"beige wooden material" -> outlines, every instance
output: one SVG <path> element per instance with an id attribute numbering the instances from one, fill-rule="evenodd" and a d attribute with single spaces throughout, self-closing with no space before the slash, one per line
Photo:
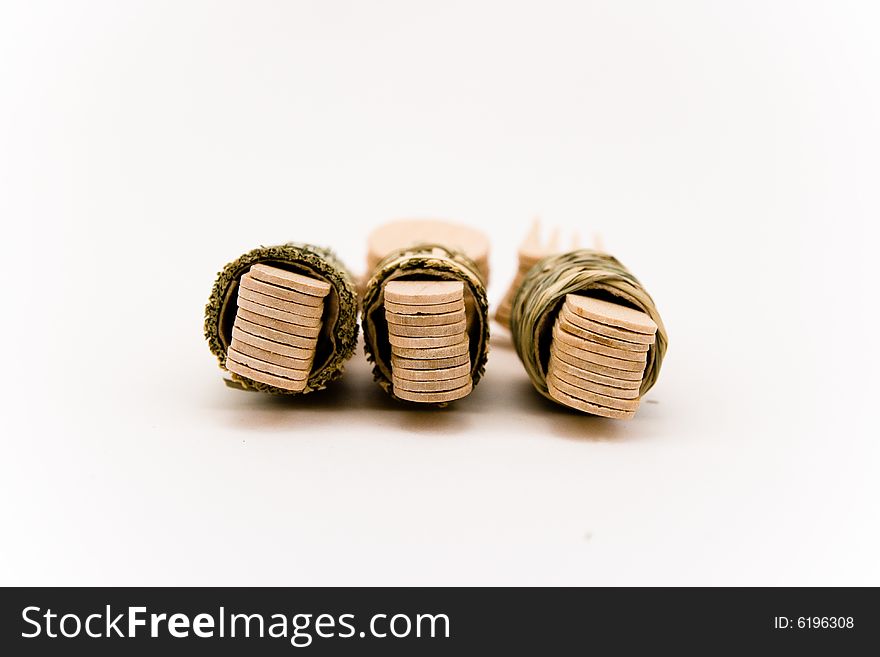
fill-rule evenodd
<path id="1" fill-rule="evenodd" d="M 391 348 L 391 380 L 393 393 L 400 398 L 423 403 L 440 403 L 466 396 L 473 388 L 464 298 L 464 282 L 457 280 L 398 280 L 387 281 L 382 290 L 388 341 Z"/>
<path id="2" fill-rule="evenodd" d="M 549 239 L 542 243 L 541 238 L 541 227 L 540 222 L 537 218 L 532 221 L 530 229 L 518 250 L 518 254 L 520 262 L 527 270 L 543 258 L 560 252 L 559 245 L 559 229 L 555 228 L 551 231 Z"/>
<path id="3" fill-rule="evenodd" d="M 399 348 L 414 349 L 428 349 L 444 347 L 451 347 L 460 344 L 465 337 L 463 331 L 450 335 L 431 337 L 411 337 L 399 336 L 389 332 L 388 339 L 395 353 L 401 353 Z"/>
<path id="4" fill-rule="evenodd" d="M 429 403 L 441 403 L 450 402 L 464 397 L 470 394 L 474 385 L 469 380 L 466 385 L 458 389 L 444 392 L 414 392 L 394 387 L 394 393 L 398 398 L 414 402 Z"/>
<path id="5" fill-rule="evenodd" d="M 641 377 L 634 380 L 626 380 L 603 375 L 592 370 L 577 367 L 566 362 L 554 354 L 550 358 L 548 364 L 548 371 L 555 370 L 557 373 L 564 372 L 569 375 L 601 385 L 604 387 L 612 387 L 626 391 L 627 395 L 620 395 L 621 397 L 630 398 L 634 390 L 637 396 L 641 385 Z"/>
<path id="6" fill-rule="evenodd" d="M 632 371 L 622 370 L 606 366 L 580 358 L 565 351 L 557 348 L 551 342 L 551 357 L 555 357 L 576 368 L 587 370 L 612 378 L 627 381 L 641 381 L 644 371 Z"/>
<path id="7" fill-rule="evenodd" d="M 568 308 L 578 316 L 611 326 L 626 329 L 638 333 L 653 335 L 657 329 L 656 323 L 645 312 L 616 303 L 577 294 L 567 294 L 565 302 Z"/>
<path id="8" fill-rule="evenodd" d="M 586 339 L 565 331 L 563 322 L 557 321 L 554 330 L 554 339 L 572 347 L 616 359 L 625 360 L 641 363 L 646 363 L 647 351 L 633 351 L 608 347 Z"/>
<path id="9" fill-rule="evenodd" d="M 391 378 L 395 390 L 405 390 L 413 392 L 444 392 L 459 389 L 471 383 L 471 378 L 469 374 L 453 379 L 446 379 L 415 381 L 404 379 L 395 375 Z"/>
<path id="10" fill-rule="evenodd" d="M 241 286 L 238 291 L 239 297 L 279 311 L 309 318 L 320 318 L 323 313 L 323 303 L 319 305 L 305 305 L 269 296 L 262 293 L 251 290 L 245 287 Z"/>
<path id="11" fill-rule="evenodd" d="M 230 359 L 254 369 L 260 370 L 270 374 L 296 380 L 308 377 L 309 369 L 300 367 L 294 368 L 277 365 L 242 353 L 231 347 L 227 351 L 227 360 Z"/>
<path id="12" fill-rule="evenodd" d="M 469 347 L 469 342 L 466 335 L 462 341 L 455 345 L 431 348 L 414 348 L 394 347 L 392 351 L 394 355 L 404 358 L 432 360 L 435 359 L 444 359 L 468 353 Z"/>
<path id="13" fill-rule="evenodd" d="M 393 280 L 386 284 L 383 291 L 384 300 L 400 304 L 423 306 L 454 302 L 463 299 L 464 285 L 462 281 L 435 280 L 420 281 L 416 280 Z"/>
<path id="14" fill-rule="evenodd" d="M 323 305 L 324 297 L 310 295 L 283 287 L 262 281 L 253 277 L 250 273 L 245 273 L 240 280 L 241 287 L 273 297 L 304 305 L 318 306 Z"/>
<path id="15" fill-rule="evenodd" d="M 565 303 L 560 312 L 560 313 L 566 320 L 579 327 L 606 337 L 631 343 L 651 345 L 655 343 L 655 334 L 642 334 L 596 322 L 576 315 Z"/>
<path id="16" fill-rule="evenodd" d="M 402 337 L 419 338 L 423 338 L 438 337 L 463 334 L 466 330 L 467 325 L 465 320 L 461 319 L 460 321 L 453 324 L 430 326 L 413 326 L 399 325 L 388 321 L 388 330 L 390 335 Z M 386 314 L 386 321 L 391 319 Z"/>
<path id="17" fill-rule="evenodd" d="M 632 352 L 647 352 L 650 348 L 650 344 L 644 344 L 625 341 L 607 337 L 589 330 L 585 329 L 571 321 L 568 317 L 568 312 L 563 308 L 557 317 L 557 322 L 564 331 L 566 332 L 594 343 L 620 350 L 624 350 Z"/>
<path id="18" fill-rule="evenodd" d="M 398 356 L 392 352 L 391 359 L 392 368 L 401 368 L 407 370 L 424 370 L 441 369 L 459 366 L 465 364 L 471 369 L 469 351 L 459 355 L 442 358 L 408 358 Z"/>
<path id="19" fill-rule="evenodd" d="M 621 399 L 599 394 L 579 388 L 564 381 L 553 375 L 548 375 L 548 384 L 552 382 L 553 386 L 558 390 L 570 396 L 582 401 L 617 410 L 634 412 L 639 406 L 640 401 L 637 399 Z"/>
<path id="20" fill-rule="evenodd" d="M 311 370 L 314 353 L 310 353 L 304 358 L 298 358 L 282 355 L 256 347 L 233 338 L 230 348 L 236 352 L 277 366 L 297 370 Z"/>
<path id="21" fill-rule="evenodd" d="M 309 338 L 317 338 L 320 332 L 320 325 L 316 326 L 307 326 L 286 322 L 257 313 L 252 312 L 244 308 L 239 308 L 236 317 L 250 322 L 256 324 L 294 335 Z"/>
<path id="22" fill-rule="evenodd" d="M 311 296 L 324 297 L 328 294 L 331 288 L 330 283 L 322 280 L 263 264 L 256 264 L 251 266 L 249 272 L 253 278 L 269 283 L 297 291 Z"/>
<path id="23" fill-rule="evenodd" d="M 581 377 L 572 374 L 565 370 L 561 369 L 553 363 L 548 369 L 548 376 L 553 376 L 557 379 L 580 389 L 618 399 L 636 399 L 640 396 L 638 388 L 629 389 L 625 389 L 602 385 Z"/>
<path id="24" fill-rule="evenodd" d="M 252 380 L 274 386 L 283 389 L 293 391 L 303 391 L 307 382 L 307 378 L 299 379 L 295 380 L 277 376 L 248 367 L 248 366 L 227 358 L 226 363 L 226 369 L 229 371 Z"/>
<path id="25" fill-rule="evenodd" d="M 509 323 L 513 300 L 525 276 L 534 265 L 545 257 L 559 253 L 564 249 L 559 246 L 559 233 L 558 229 L 552 231 L 549 239 L 543 243 L 541 239 L 541 227 L 538 219 L 534 219 L 528 233 L 518 248 L 518 269 L 506 293 L 495 312 L 495 320 L 509 328 Z M 580 248 L 577 234 L 572 236 L 570 249 Z"/>
<path id="26" fill-rule="evenodd" d="M 265 351 L 292 358 L 301 359 L 309 359 L 313 358 L 315 352 L 316 340 L 312 339 L 307 339 L 309 343 L 306 347 L 302 347 L 276 342 L 247 332 L 240 327 L 241 322 L 236 322 L 233 328 L 232 333 L 233 345 L 237 341 Z"/>
<path id="27" fill-rule="evenodd" d="M 436 314 L 400 314 L 388 311 L 386 302 L 386 319 L 388 323 L 396 326 L 419 327 L 445 326 L 466 320 L 466 315 L 463 309 L 459 311 Z"/>
<path id="28" fill-rule="evenodd" d="M 548 380 L 548 392 L 553 398 L 562 404 L 581 411 L 605 417 L 619 419 L 629 419 L 633 417 L 635 413 L 634 411 L 623 411 L 609 408 L 590 403 L 576 398 L 563 392 L 556 387 L 552 381 Z"/>
<path id="29" fill-rule="evenodd" d="M 551 351 L 555 349 L 556 353 L 565 352 L 581 360 L 617 370 L 642 373 L 645 368 L 645 362 L 629 361 L 605 356 L 572 346 L 560 340 L 558 331 L 554 329 Z"/>
<path id="30" fill-rule="evenodd" d="M 288 324 L 292 324 L 306 327 L 317 328 L 321 325 L 321 317 L 306 317 L 293 313 L 284 312 L 270 307 L 259 304 L 244 298 L 239 294 L 237 301 L 239 309 L 248 311 L 253 314 L 276 320 Z"/>
<path id="31" fill-rule="evenodd" d="M 484 275 L 488 277 L 489 251 L 489 241 L 485 233 L 476 229 L 449 221 L 433 220 L 398 220 L 383 225 L 374 230 L 368 237 L 368 252 L 367 263 L 368 271 L 373 271 L 381 259 L 387 257 L 391 252 L 421 244 L 441 244 L 449 248 L 462 252 L 475 263 Z"/>
<path id="32" fill-rule="evenodd" d="M 245 311 L 239 310 L 235 320 L 234 327 L 253 335 L 278 343 L 295 347 L 306 348 L 312 349 L 316 341 L 319 331 L 316 329 L 291 325 L 302 331 L 308 331 L 312 335 L 303 335 L 295 334 L 282 330 L 252 322 L 245 315 Z"/>
<path id="33" fill-rule="evenodd" d="M 464 311 L 465 307 L 463 298 L 460 300 L 447 303 L 424 305 L 400 304 L 389 301 L 384 301 L 384 306 L 386 310 L 399 315 L 438 315 Z"/>
<path id="34" fill-rule="evenodd" d="M 408 369 L 401 367 L 394 367 L 393 372 L 393 376 L 404 380 L 413 381 L 434 381 L 454 379 L 470 374 L 471 366 L 469 360 L 460 365 L 434 369 Z"/>

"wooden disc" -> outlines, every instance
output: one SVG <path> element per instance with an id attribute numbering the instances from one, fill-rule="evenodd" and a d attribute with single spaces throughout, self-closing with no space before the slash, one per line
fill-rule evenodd
<path id="1" fill-rule="evenodd" d="M 390 324 L 397 326 L 428 327 L 454 324 L 460 321 L 464 321 L 466 317 L 464 310 L 446 313 L 434 314 L 399 314 L 394 312 L 390 312 L 386 303 L 386 321 Z"/>
<path id="2" fill-rule="evenodd" d="M 465 333 L 467 326 L 466 322 L 463 318 L 462 320 L 454 324 L 431 326 L 410 326 L 388 323 L 388 331 L 390 335 L 402 337 L 419 338 L 429 338 L 453 335 L 461 335 Z"/>
<path id="3" fill-rule="evenodd" d="M 433 305 L 452 302 L 463 299 L 464 286 L 462 281 L 440 280 L 393 280 L 385 284 L 383 292 L 385 299 L 394 303 L 410 305 Z"/>
<path id="4" fill-rule="evenodd" d="M 396 397 L 410 401 L 424 403 L 441 403 L 448 402 L 465 397 L 472 391 L 473 387 L 472 381 L 468 380 L 465 386 L 455 390 L 440 392 L 415 392 L 395 387 L 393 390 Z"/>
<path id="5" fill-rule="evenodd" d="M 237 341 L 268 352 L 274 353 L 292 358 L 307 359 L 313 358 L 315 351 L 316 340 L 308 340 L 309 346 L 303 347 L 280 343 L 246 332 L 237 322 L 233 328 L 232 333 L 233 345 Z"/>
<path id="6" fill-rule="evenodd" d="M 417 349 L 429 349 L 443 347 L 449 347 L 457 345 L 468 338 L 463 331 L 454 334 L 434 337 L 412 337 L 398 336 L 389 332 L 388 339 L 395 352 L 399 352 L 398 348 Z"/>
<path id="7" fill-rule="evenodd" d="M 428 370 L 448 368 L 454 367 L 466 364 L 469 370 L 471 366 L 469 352 L 460 355 L 444 358 L 427 359 L 398 357 L 392 352 L 391 359 L 392 369 L 417 370 Z"/>
<path id="8" fill-rule="evenodd" d="M 555 354 L 550 357 L 548 364 L 548 371 L 554 370 L 558 373 L 563 372 L 580 379 L 596 383 L 605 387 L 620 389 L 627 392 L 628 395 L 632 395 L 632 391 L 639 391 L 641 384 L 641 378 L 634 380 L 626 380 L 600 374 L 588 369 L 583 369 L 570 364 L 559 358 Z M 631 398 L 624 395 L 619 395 L 625 398 Z"/>
<path id="9" fill-rule="evenodd" d="M 290 324 L 294 324 L 309 327 L 319 327 L 321 323 L 321 317 L 308 317 L 293 313 L 286 312 L 251 301 L 239 295 L 237 301 L 238 307 L 254 314 L 278 320 Z"/>
<path id="10" fill-rule="evenodd" d="M 567 294 L 566 303 L 575 314 L 593 321 L 643 334 L 654 334 L 657 329 L 656 323 L 644 312 L 621 304 L 576 294 Z"/>
<path id="11" fill-rule="evenodd" d="M 408 369 L 401 367 L 396 367 L 392 364 L 392 370 L 394 377 L 410 381 L 432 381 L 453 379 L 470 374 L 471 367 L 469 361 L 457 366 L 432 369 Z"/>
<path id="12" fill-rule="evenodd" d="M 444 392 L 452 390 L 456 390 L 468 384 L 471 380 L 470 373 L 463 375 L 454 379 L 415 381 L 404 379 L 394 376 L 392 380 L 395 390 L 406 390 L 412 392 Z"/>
<path id="13" fill-rule="evenodd" d="M 570 317 L 571 313 L 563 307 L 560 311 L 557 317 L 557 321 L 565 331 L 589 341 L 609 347 L 622 350 L 647 352 L 650 348 L 650 343 L 641 343 L 629 342 L 605 336 L 584 328 L 573 321 Z"/>
<path id="14" fill-rule="evenodd" d="M 464 299 L 447 303 L 428 305 L 416 305 L 400 304 L 389 301 L 384 301 L 384 306 L 386 310 L 399 315 L 434 315 L 447 314 L 457 312 L 463 312 L 465 308 Z"/>
<path id="15" fill-rule="evenodd" d="M 311 337 L 298 335 L 263 326 L 249 321 L 243 317 L 242 311 L 239 311 L 235 320 L 233 331 L 237 328 L 251 335 L 257 336 L 273 342 L 300 348 L 313 349 L 316 343 L 317 334 Z M 313 329 L 304 329 L 312 332 Z"/>
<path id="16" fill-rule="evenodd" d="M 375 264 L 394 251 L 420 244 L 440 244 L 464 253 L 479 266 L 483 267 L 488 262 L 489 240 L 485 233 L 476 229 L 452 222 L 439 220 L 396 220 L 380 226 L 372 231 L 368 237 L 368 258 L 371 270 L 375 268 Z"/>
<path id="17" fill-rule="evenodd" d="M 639 396 L 639 388 L 625 389 L 602 385 L 581 377 L 576 376 L 558 367 L 551 365 L 548 369 L 547 375 L 583 390 L 613 398 L 622 399 L 637 399 Z"/>
<path id="18" fill-rule="evenodd" d="M 281 367 L 297 370 L 310 370 L 312 365 L 313 353 L 308 354 L 306 358 L 298 358 L 286 356 L 262 349 L 236 339 L 233 339 L 229 348 L 236 352 Z"/>
<path id="19" fill-rule="evenodd" d="M 293 314 L 303 317 L 320 318 L 323 313 L 323 302 L 319 305 L 305 305 L 269 296 L 262 293 L 251 290 L 241 285 L 238 293 L 240 298 L 246 299 L 255 303 L 284 312 Z"/>
<path id="20" fill-rule="evenodd" d="M 237 311 L 236 318 L 245 320 L 253 324 L 273 329 L 277 331 L 294 335 L 306 338 L 317 338 L 320 332 L 320 322 L 318 326 L 305 326 L 283 321 L 250 311 L 245 308 L 240 307 Z"/>
<path id="21" fill-rule="evenodd" d="M 392 345 L 392 353 L 397 356 L 402 358 L 423 359 L 431 360 L 438 359 L 444 359 L 469 353 L 469 341 L 466 336 L 461 342 L 454 345 L 430 348 L 415 348 L 397 347 Z"/>
<path id="22" fill-rule="evenodd" d="M 623 399 L 606 396 L 589 391 L 568 383 L 560 379 L 554 375 L 548 375 L 548 385 L 551 381 L 556 389 L 570 396 L 583 401 L 616 410 L 625 411 L 634 411 L 639 407 L 640 399 Z"/>
<path id="23" fill-rule="evenodd" d="M 622 380 L 637 381 L 641 382 L 644 372 L 642 371 L 633 371 L 621 370 L 609 367 L 582 359 L 565 351 L 554 348 L 554 344 L 551 344 L 551 355 L 577 368 L 594 372 L 605 376 Z"/>
<path id="24" fill-rule="evenodd" d="M 548 391 L 552 398 L 564 405 L 588 413 L 605 417 L 619 419 L 630 419 L 635 415 L 634 411 L 622 411 L 601 406 L 584 401 L 571 396 L 561 391 L 550 381 L 548 381 Z"/>
<path id="25" fill-rule="evenodd" d="M 564 304 L 560 313 L 566 320 L 579 327 L 606 337 L 629 343 L 652 345 L 655 341 L 655 334 L 647 335 L 613 327 L 603 324 L 578 316 Z"/>
<path id="26" fill-rule="evenodd" d="M 240 286 L 269 296 L 304 305 L 310 305 L 314 306 L 323 305 L 324 297 L 310 295 L 283 287 L 262 281 L 253 277 L 250 273 L 245 273 L 240 280 Z"/>
<path id="27" fill-rule="evenodd" d="M 295 380 L 277 376 L 251 368 L 246 365 L 237 362 L 227 357 L 226 364 L 226 369 L 229 371 L 252 380 L 274 386 L 283 389 L 293 391 L 301 391 L 306 387 L 307 379 L 301 379 Z"/>
<path id="28" fill-rule="evenodd" d="M 645 363 L 647 358 L 647 351 L 634 351 L 624 350 L 606 346 L 599 344 L 565 331 L 561 322 L 557 322 L 554 327 L 553 334 L 555 340 L 558 340 L 572 347 L 583 350 L 621 360 L 641 363 Z"/>
<path id="29" fill-rule="evenodd" d="M 308 377 L 309 370 L 301 368 L 291 368 L 278 365 L 242 353 L 231 347 L 227 349 L 227 358 L 254 369 L 278 376 L 294 380 L 300 380 Z"/>
<path id="30" fill-rule="evenodd" d="M 551 349 L 564 351 L 582 360 L 620 370 L 643 372 L 647 363 L 637 361 L 625 360 L 597 354 L 587 349 L 570 345 L 561 338 L 562 336 L 558 330 L 554 328 L 552 345 L 551 343 Z"/>
<path id="31" fill-rule="evenodd" d="M 249 272 L 253 278 L 313 296 L 324 297 L 329 293 L 331 286 L 329 282 L 263 264 L 256 264 L 251 266 Z"/>

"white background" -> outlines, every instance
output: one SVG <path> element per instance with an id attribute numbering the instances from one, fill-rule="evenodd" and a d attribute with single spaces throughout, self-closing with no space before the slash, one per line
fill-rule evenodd
<path id="1" fill-rule="evenodd" d="M 0 456 L 0 581 L 4 584 L 880 584 L 877 267 L 880 206 L 880 14 L 872 2 L 608 2 L 14 2 L 0 6 L 0 216 L 3 228 L 2 449 Z M 534 215 L 587 241 L 593 231 L 648 286 L 666 322 L 671 344 L 660 378 L 632 422 L 574 415 L 535 394 L 501 329 L 495 328 L 487 375 L 471 397 L 439 413 L 400 408 L 373 384 L 360 347 L 341 383 L 325 393 L 292 400 L 228 390 L 202 336 L 202 312 L 217 270 L 247 249 L 292 239 L 332 245 L 358 273 L 364 268 L 366 232 L 381 222 L 400 217 L 446 217 L 484 228 L 493 241 L 491 299 L 498 302 L 514 270 L 516 246 Z"/>

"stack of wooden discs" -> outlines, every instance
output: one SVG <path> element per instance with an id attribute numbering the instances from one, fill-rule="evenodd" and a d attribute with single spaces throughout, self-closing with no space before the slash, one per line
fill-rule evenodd
<path id="1" fill-rule="evenodd" d="M 312 366 L 322 322 L 324 299 L 330 291 L 330 284 L 325 281 L 262 264 L 255 264 L 241 277 L 238 292 L 238 306 L 232 330 L 232 339 L 226 354 L 226 369 L 243 377 L 290 391 L 301 391 L 305 388 Z"/>
<path id="2" fill-rule="evenodd" d="M 398 398 L 421 403 L 444 403 L 467 396 L 472 391 L 471 366 L 464 299 L 464 289 L 462 281 L 423 280 L 389 281 L 384 288 L 384 305 L 391 349 L 391 361 L 393 393 Z"/>
<path id="3" fill-rule="evenodd" d="M 613 418 L 631 418 L 639 406 L 640 388 L 645 369 L 648 351 L 655 340 L 657 325 L 646 313 L 620 304 L 575 294 L 568 294 L 554 324 L 547 377 L 548 393 L 557 401 L 570 407 L 593 414 Z"/>

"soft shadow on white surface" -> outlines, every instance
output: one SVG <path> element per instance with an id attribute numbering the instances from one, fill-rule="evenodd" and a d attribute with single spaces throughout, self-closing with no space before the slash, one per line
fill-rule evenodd
<path id="1" fill-rule="evenodd" d="M 297 396 L 270 395 L 232 388 L 215 391 L 207 400 L 206 411 L 219 411 L 216 417 L 228 427 L 253 432 L 289 432 L 293 438 L 297 433 L 319 431 L 330 426 L 382 426 L 395 433 L 416 434 L 441 440 L 470 431 L 527 424 L 540 425 L 547 436 L 578 441 L 618 441 L 651 438 L 643 431 L 633 430 L 639 419 L 620 421 L 583 414 L 546 399 L 535 390 L 515 354 L 506 331 L 495 324 L 493 329 L 489 362 L 485 375 L 469 397 L 442 407 L 423 407 L 394 400 L 373 381 L 370 364 L 365 360 L 362 339 L 342 378 L 332 383 L 324 390 Z"/>

